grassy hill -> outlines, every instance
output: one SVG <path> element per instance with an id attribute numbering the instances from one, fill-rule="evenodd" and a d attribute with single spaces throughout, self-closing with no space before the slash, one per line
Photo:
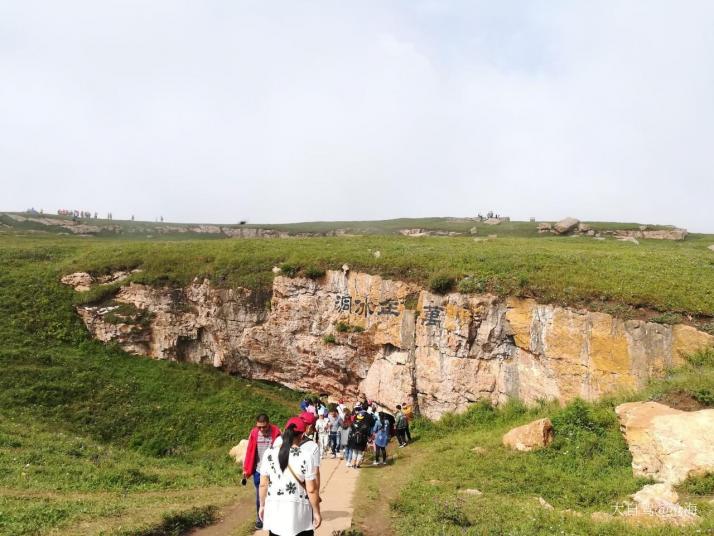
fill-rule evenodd
<path id="1" fill-rule="evenodd" d="M 497 234 L 501 236 L 539 237 L 536 222 L 512 221 L 490 225 L 474 218 L 436 217 L 421 218 L 399 218 L 387 220 L 357 221 L 321 221 L 278 224 L 264 223 L 201 224 L 197 223 L 161 222 L 97 219 L 91 218 L 77 219 L 78 223 L 101 227 L 105 226 L 114 229 L 97 232 L 97 236 L 103 237 L 184 239 L 191 238 L 226 238 L 219 230 L 257 229 L 287 233 L 291 235 L 309 234 L 316 235 L 328 235 L 337 232 L 355 235 L 399 235 L 403 229 L 422 229 L 426 231 L 460 233 L 466 235 L 476 234 L 482 236 Z M 68 224 L 74 222 L 72 217 L 49 214 L 7 213 L 0 212 L 0 229 L 4 224 L 7 228 L 21 231 L 44 232 L 55 234 L 66 232 L 62 227 L 38 222 L 42 220 L 57 224 Z M 640 223 L 584 222 L 592 227 L 594 231 L 638 230 Z M 666 229 L 672 226 L 648 224 L 649 229 Z M 195 229 L 201 226 L 207 227 L 199 232 Z M 31 218 L 27 221 L 18 221 L 18 219 Z"/>
<path id="2" fill-rule="evenodd" d="M 54 243 L 11 246 L 4 242 L 0 246 L 0 404 L 0 534 L 16 536 L 42 534 L 147 534 L 168 515 L 167 526 L 193 525 L 214 516 L 215 507 L 237 499 L 239 472 L 226 452 L 249 431 L 258 412 L 266 411 L 280 423 L 295 411 L 297 394 L 271 385 L 241 380 L 204 367 L 136 358 L 89 340 L 72 307 L 73 292 L 59 284 L 60 266 L 77 251 Z"/>
<path id="3" fill-rule="evenodd" d="M 714 242 L 713 235 L 690 236 L 685 242 L 644 240 L 639 244 L 565 237 L 516 235 L 476 242 L 470 237 L 409 237 L 386 235 L 323 238 L 206 240 L 182 235 L 178 241 L 165 234 L 155 239 L 124 236 L 89 237 L 61 236 L 32 228 L 0 227 L 0 444 L 0 534 L 24 535 L 47 534 L 178 534 L 180 527 L 202 523 L 216 514 L 214 508 L 248 495 L 236 486 L 238 471 L 225 453 L 248 431 L 257 412 L 265 409 L 280 422 L 294 410 L 298 394 L 275 386 L 233 378 L 208 368 L 136 358 L 90 340 L 73 309 L 73 303 L 101 298 L 111 287 L 81 296 L 57 282 L 62 274 L 84 269 L 99 274 L 127 268 L 141 268 L 133 279 L 153 284 L 185 284 L 195 277 L 207 277 L 217 284 L 268 288 L 276 265 L 286 273 L 314 274 L 348 264 L 354 269 L 432 285 L 437 275 L 462 291 L 532 296 L 542 301 L 601 309 L 623 316 L 648 316 L 664 322 L 687 320 L 711 331 L 714 314 L 714 253 L 706 248 Z M 364 511 L 378 512 L 388 534 L 482 533 L 551 534 L 550 527 L 574 535 L 600 530 L 586 519 L 565 517 L 561 510 L 607 511 L 609 502 L 622 499 L 639 484 L 628 471 L 629 457 L 612 415 L 612 400 L 597 405 L 560 409 L 548 406 L 528 410 L 515 403 L 499 411 L 479 404 L 465 415 L 419 426 L 420 441 L 402 454 L 398 465 L 362 477 Z M 500 434 L 508 428 L 545 413 L 553 416 L 563 440 L 547 451 L 518 458 L 499 449 Z M 665 397 L 678 392 L 714 405 L 714 367 L 707 356 L 641 396 Z M 459 494 L 459 489 L 472 486 L 491 491 L 481 504 Z M 694 501 L 714 491 L 710 480 L 688 484 Z M 557 512 L 545 511 L 532 501 L 539 494 L 556 506 Z M 602 534 L 627 534 L 626 530 L 615 523 Z M 712 528 L 711 513 L 702 502 L 706 531 Z M 473 456 L 473 445 L 483 446 L 486 456 Z"/>

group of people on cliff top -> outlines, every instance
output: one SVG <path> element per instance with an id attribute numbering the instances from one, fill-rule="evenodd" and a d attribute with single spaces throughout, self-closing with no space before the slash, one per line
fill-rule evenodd
<path id="1" fill-rule="evenodd" d="M 276 425 L 271 423 L 267 414 L 258 414 L 255 427 L 251 430 L 243 463 L 243 485 L 252 477 L 256 492 L 256 529 L 268 529 L 270 536 L 311 536 L 321 523 L 320 502 L 320 465 L 323 458 L 329 457 L 343 461 L 348 469 L 358 469 L 371 457 L 373 466 L 387 465 L 387 449 L 392 437 L 396 437 L 400 449 L 412 441 L 408 422 L 414 417 L 411 404 L 397 405 L 395 415 L 377 408 L 376 404 L 362 395 L 351 408 L 346 406 L 343 399 L 329 404 L 323 401 L 324 396 L 301 400 L 299 415 L 289 419 L 282 430 Z"/>

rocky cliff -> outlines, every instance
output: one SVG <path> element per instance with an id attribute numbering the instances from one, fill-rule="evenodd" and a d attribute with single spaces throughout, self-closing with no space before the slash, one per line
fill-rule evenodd
<path id="1" fill-rule="evenodd" d="M 330 271 L 320 280 L 276 276 L 270 301 L 248 289 L 223 289 L 199 280 L 184 288 L 156 288 L 135 284 L 124 285 L 111 303 L 77 309 L 91 333 L 101 341 L 116 342 L 128 351 L 157 358 L 209 364 L 246 377 L 276 381 L 289 387 L 350 396 L 362 391 L 388 408 L 412 398 L 424 415 L 433 419 L 448 411 L 460 411 L 479 398 L 498 403 L 515 396 L 528 403 L 553 398 L 566 401 L 577 396 L 590 400 L 619 389 L 637 389 L 670 366 L 678 364 L 686 353 L 714 343 L 712 336 L 685 325 L 669 326 L 637 320 L 622 320 L 606 314 L 539 304 L 531 300 L 516 299 L 502 300 L 492 295 L 434 294 L 416 285 L 362 273 Z"/>

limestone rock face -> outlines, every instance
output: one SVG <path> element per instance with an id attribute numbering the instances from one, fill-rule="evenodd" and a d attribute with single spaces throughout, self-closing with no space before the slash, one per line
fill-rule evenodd
<path id="1" fill-rule="evenodd" d="M 553 229 L 555 233 L 560 235 L 569 233 L 577 228 L 580 223 L 579 219 L 569 217 L 560 221 L 553 225 Z"/>
<path id="2" fill-rule="evenodd" d="M 503 444 L 508 447 L 520 451 L 530 451 L 548 446 L 553 441 L 553 427 L 550 419 L 544 418 L 532 422 L 525 425 L 514 428 L 504 435 L 502 439 Z"/>
<path id="3" fill-rule="evenodd" d="M 127 351 L 156 358 L 207 364 L 247 377 L 274 381 L 290 387 L 350 397 L 361 392 L 390 409 L 403 402 L 415 403 L 423 415 L 434 419 L 449 411 L 462 411 L 481 398 L 497 404 L 515 396 L 530 404 L 541 399 L 570 400 L 578 396 L 591 401 L 616 389 L 637 389 L 670 366 L 680 363 L 684 354 L 714 342 L 714 337 L 687 326 L 670 326 L 633 320 L 624 321 L 602 313 L 593 313 L 517 299 L 502 300 L 493 295 L 433 294 L 415 284 L 345 270 L 328 272 L 321 280 L 275 276 L 271 296 L 244 288 L 226 289 L 197 279 L 184 288 L 154 287 L 133 283 L 123 286 L 112 302 L 99 306 L 79 306 L 78 311 L 91 333 L 101 341 L 118 343 Z M 125 320 L 116 313 L 120 304 L 138 313 Z"/>
<path id="4" fill-rule="evenodd" d="M 249 441 L 247 439 L 243 439 L 235 446 L 229 451 L 229 456 L 233 458 L 238 465 L 242 465 L 246 454 Z"/>
<path id="5" fill-rule="evenodd" d="M 634 402 L 620 405 L 616 409 L 628 446 L 633 458 L 632 464 L 635 476 L 649 477 L 659 482 L 676 485 L 687 479 L 690 474 L 714 472 L 714 409 L 710 409 L 691 412 L 677 410 L 656 402 Z"/>

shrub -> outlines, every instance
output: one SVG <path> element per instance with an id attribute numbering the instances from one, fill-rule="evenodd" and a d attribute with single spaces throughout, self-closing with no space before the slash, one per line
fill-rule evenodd
<path id="1" fill-rule="evenodd" d="M 415 310 L 416 309 L 418 304 L 419 294 L 417 293 L 413 293 L 408 295 L 405 299 L 404 304 L 405 309 L 411 310 Z"/>
<path id="2" fill-rule="evenodd" d="M 304 270 L 304 274 L 305 276 L 311 279 L 319 279 L 325 276 L 325 270 L 314 266 L 311 266 Z"/>
<path id="3" fill-rule="evenodd" d="M 357 325 L 351 325 L 345 322 L 339 321 L 335 326 L 337 332 L 342 333 L 360 333 L 364 331 L 364 327 Z"/>
<path id="4" fill-rule="evenodd" d="M 334 335 L 332 334 L 328 334 L 323 337 L 323 342 L 327 344 L 336 344 L 336 339 Z"/>
<path id="5" fill-rule="evenodd" d="M 650 319 L 651 322 L 653 322 L 670 325 L 677 324 L 682 322 L 682 317 L 679 313 L 667 312 Z"/>
<path id="6" fill-rule="evenodd" d="M 678 491 L 682 491 L 689 494 L 696 495 L 714 495 L 714 473 L 694 476 L 689 477 L 686 481 L 679 486 Z"/>
<path id="7" fill-rule="evenodd" d="M 456 279 L 452 275 L 444 273 L 440 273 L 435 275 L 430 279 L 429 283 L 429 287 L 431 291 L 437 294 L 445 294 L 451 291 L 454 287 L 456 283 Z"/>
<path id="8" fill-rule="evenodd" d="M 472 277 L 467 277 L 459 281 L 457 288 L 458 291 L 465 294 L 480 293 L 485 291 L 485 281 Z"/>
<path id="9" fill-rule="evenodd" d="M 714 368 L 714 348 L 707 348 L 694 353 L 686 357 L 688 363 L 692 366 L 698 368 Z"/>
<path id="10" fill-rule="evenodd" d="M 280 268 L 282 274 L 286 276 L 291 278 L 296 276 L 299 270 L 299 266 L 289 263 L 283 263 Z"/>

